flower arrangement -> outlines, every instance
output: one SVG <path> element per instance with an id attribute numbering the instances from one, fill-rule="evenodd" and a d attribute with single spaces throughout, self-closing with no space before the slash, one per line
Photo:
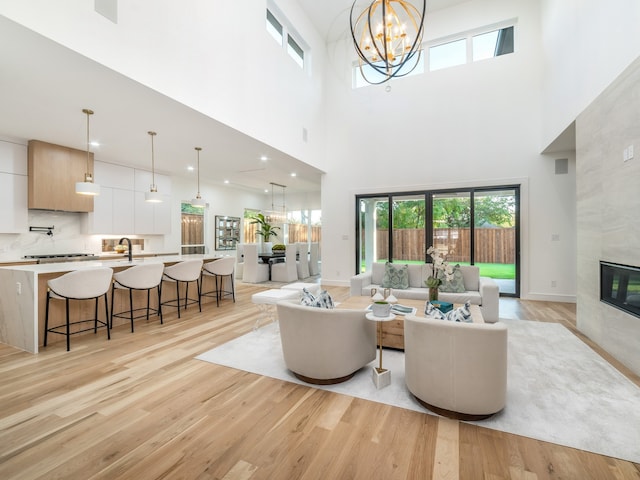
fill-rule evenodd
<path id="1" fill-rule="evenodd" d="M 433 261 L 433 271 L 432 275 L 428 277 L 425 283 L 427 287 L 437 289 L 442 283 L 444 278 L 447 280 L 451 280 L 453 275 L 453 269 L 446 260 L 444 260 L 442 252 L 441 252 L 431 245 L 427 250 L 427 254 L 430 255 Z"/>

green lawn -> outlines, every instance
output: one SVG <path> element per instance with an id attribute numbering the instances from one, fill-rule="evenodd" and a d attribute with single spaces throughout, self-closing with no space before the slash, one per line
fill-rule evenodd
<path id="1" fill-rule="evenodd" d="M 479 267 L 480 271 L 480 276 L 490 277 L 496 279 L 515 279 L 515 264 L 485 263 L 476 263 L 475 265 Z M 418 261 L 398 261 L 402 263 L 407 263 L 418 264 L 424 262 Z M 469 265 L 469 262 L 455 262 L 461 265 Z M 382 263 L 386 262 L 386 259 L 382 259 L 377 262 Z M 365 271 L 363 264 L 361 271 Z"/>

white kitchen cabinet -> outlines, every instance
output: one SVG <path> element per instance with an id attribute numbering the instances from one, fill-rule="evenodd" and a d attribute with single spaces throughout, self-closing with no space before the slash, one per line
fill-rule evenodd
<path id="1" fill-rule="evenodd" d="M 165 195 L 163 203 L 150 203 L 145 201 L 145 192 L 135 192 L 134 211 L 135 234 L 167 234 L 171 232 L 171 198 Z"/>
<path id="2" fill-rule="evenodd" d="M 22 175 L 0 172 L 0 204 L 5 207 L 0 209 L 0 233 L 23 233 L 28 231 L 28 209 L 27 205 L 28 193 L 28 179 L 26 175 Z"/>
<path id="3" fill-rule="evenodd" d="M 95 179 L 101 186 L 101 195 L 96 197 L 94 201 L 94 212 L 88 214 L 86 232 L 90 234 L 113 234 L 118 235 L 141 234 L 152 234 L 156 233 L 154 217 L 156 216 L 154 206 L 144 201 L 144 193 L 135 191 L 138 184 L 143 185 L 151 176 L 150 172 L 146 172 L 123 166 L 101 162 L 95 162 Z"/>
<path id="4" fill-rule="evenodd" d="M 126 190 L 117 188 L 113 188 L 113 199 L 112 203 L 113 209 L 113 233 L 125 235 L 135 232 L 135 216 L 133 207 L 135 200 L 135 192 L 131 190 Z"/>
<path id="5" fill-rule="evenodd" d="M 94 196 L 94 208 L 93 212 L 89 212 L 86 217 L 86 227 L 83 229 L 89 234 L 113 234 L 113 188 L 101 186 L 100 195 Z"/>
<path id="6" fill-rule="evenodd" d="M 0 172 L 27 176 L 27 146 L 11 141 L 0 139 Z"/>
<path id="7" fill-rule="evenodd" d="M 96 161 L 94 163 L 94 174 L 95 182 L 103 186 L 133 191 L 134 189 L 135 179 L 134 168 L 97 161 Z"/>
<path id="8" fill-rule="evenodd" d="M 4 206 L 0 211 L 0 233 L 23 233 L 28 231 L 28 189 L 27 166 L 27 146 L 10 141 L 0 140 L 0 205 Z"/>

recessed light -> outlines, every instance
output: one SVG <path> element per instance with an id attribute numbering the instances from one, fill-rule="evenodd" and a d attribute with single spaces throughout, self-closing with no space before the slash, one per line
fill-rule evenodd
<path id="1" fill-rule="evenodd" d="M 270 191 L 268 189 L 264 189 L 264 193 L 268 193 Z"/>
<path id="2" fill-rule="evenodd" d="M 294 172 L 293 172 L 289 175 L 292 177 L 296 177 L 296 173 Z"/>
<path id="3" fill-rule="evenodd" d="M 225 179 L 224 182 L 225 184 L 229 184 L 230 183 L 228 179 Z"/>
<path id="4" fill-rule="evenodd" d="M 190 165 L 187 167 L 188 172 L 189 171 L 194 171 L 194 167 Z"/>
<path id="5" fill-rule="evenodd" d="M 267 159 L 269 158 L 265 155 L 262 155 L 260 158 L 260 160 L 265 161 L 269 160 Z"/>

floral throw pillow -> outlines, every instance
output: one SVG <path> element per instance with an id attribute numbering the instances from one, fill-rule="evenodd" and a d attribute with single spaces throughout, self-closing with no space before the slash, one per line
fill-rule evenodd
<path id="1" fill-rule="evenodd" d="M 436 319 L 458 322 L 470 323 L 473 321 L 471 316 L 470 307 L 470 302 L 468 301 L 462 306 L 455 309 L 444 314 L 429 302 L 427 301 L 425 305 L 425 315 L 431 318 Z"/>
<path id="2" fill-rule="evenodd" d="M 385 263 L 385 272 L 383 277 L 381 286 L 384 288 L 403 289 L 409 289 L 409 279 L 408 266 L 407 264 L 401 265 L 395 265 L 389 262 Z"/>
<path id="3" fill-rule="evenodd" d="M 315 296 L 308 291 L 307 288 L 303 288 L 302 293 L 301 302 L 300 300 L 301 305 L 309 306 L 313 306 L 316 301 L 316 300 Z"/>
<path id="4" fill-rule="evenodd" d="M 316 298 L 314 303 L 312 306 L 319 308 L 334 309 L 334 303 L 329 293 L 324 289 Z"/>
<path id="5" fill-rule="evenodd" d="M 456 264 L 453 268 L 453 272 L 450 280 L 447 280 L 443 274 L 441 278 L 440 272 L 438 272 L 438 276 L 442 281 L 439 287 L 439 291 L 443 292 L 456 293 L 464 293 L 466 290 L 464 284 L 464 277 L 459 264 Z"/>
<path id="6" fill-rule="evenodd" d="M 312 307 L 332 309 L 334 308 L 334 303 L 329 293 L 325 289 L 316 297 L 312 294 L 305 288 L 303 288 L 301 302 L 299 302 L 303 305 Z"/>

